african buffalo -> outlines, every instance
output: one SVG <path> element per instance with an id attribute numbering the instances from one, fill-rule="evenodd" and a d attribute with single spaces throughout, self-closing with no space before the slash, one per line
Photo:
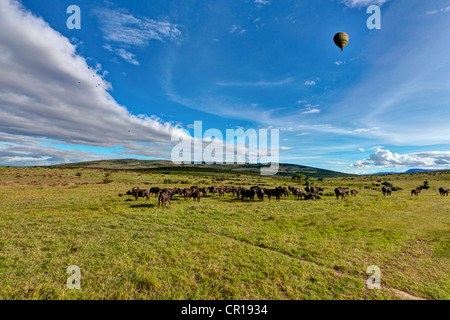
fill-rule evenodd
<path id="1" fill-rule="evenodd" d="M 171 203 L 171 201 L 172 193 L 168 192 L 169 191 L 165 191 L 160 193 L 158 203 L 158 209 L 162 203 L 163 208 L 164 207 L 165 207 L 167 202 L 169 202 L 170 205 Z"/>
<path id="2" fill-rule="evenodd" d="M 411 197 L 413 195 L 418 196 L 421 191 L 418 189 L 413 189 L 415 190 L 411 190 Z"/>
<path id="3" fill-rule="evenodd" d="M 355 197 L 356 197 L 356 196 L 358 192 L 357 190 L 351 190 L 351 195 Z"/>
<path id="4" fill-rule="evenodd" d="M 338 200 L 339 200 L 339 196 L 343 197 L 342 198 L 342 201 L 345 197 L 345 196 L 349 194 L 349 191 L 341 187 L 337 187 L 339 188 L 335 188 L 335 194 Z"/>
<path id="5" fill-rule="evenodd" d="M 444 187 L 440 187 L 439 190 L 441 196 L 448 196 L 449 192 L 449 190 L 448 189 Z"/>
<path id="6" fill-rule="evenodd" d="M 296 188 L 292 187 L 290 191 L 293 193 L 294 197 L 297 197 L 297 200 L 299 200 L 303 197 L 304 198 L 306 198 L 307 194 L 300 188 Z"/>
<path id="7" fill-rule="evenodd" d="M 193 192 L 190 194 L 190 198 L 191 196 L 194 200 L 195 201 L 200 202 L 200 197 L 201 191 L 199 190 L 197 190 Z"/>
<path id="8" fill-rule="evenodd" d="M 187 201 L 189 197 L 190 197 L 192 192 L 191 193 L 191 189 L 185 189 L 183 190 L 185 199 Z"/>
<path id="9" fill-rule="evenodd" d="M 157 187 L 153 187 L 151 188 L 150 189 L 150 195 L 154 195 L 153 194 L 156 196 L 158 196 L 158 195 L 161 190 L 161 188 Z"/>
<path id="10" fill-rule="evenodd" d="M 146 189 L 140 189 L 136 187 L 130 190 L 125 194 L 129 195 L 133 195 L 134 196 L 136 201 L 137 201 L 139 197 L 146 197 L 149 201 L 150 191 Z"/>
<path id="11" fill-rule="evenodd" d="M 253 189 L 249 189 L 251 190 L 241 190 L 241 198 L 243 202 L 246 199 L 244 198 L 249 198 L 249 201 L 254 201 L 254 196 L 256 195 L 256 191 Z"/>
<path id="12" fill-rule="evenodd" d="M 389 186 L 384 186 L 383 188 L 382 186 L 382 191 L 384 196 L 391 196 L 392 191 L 398 191 L 394 188 L 388 187 Z"/>
<path id="13" fill-rule="evenodd" d="M 324 191 L 325 190 L 319 187 L 313 186 L 310 187 L 306 187 L 305 190 L 307 193 L 311 193 L 315 195 L 317 195 L 320 191 Z"/>
<path id="14" fill-rule="evenodd" d="M 280 201 L 281 195 L 284 195 L 286 191 L 281 188 L 277 188 L 275 189 L 265 189 L 265 193 L 267 196 L 270 202 L 272 196 L 275 196 L 277 201 Z"/>

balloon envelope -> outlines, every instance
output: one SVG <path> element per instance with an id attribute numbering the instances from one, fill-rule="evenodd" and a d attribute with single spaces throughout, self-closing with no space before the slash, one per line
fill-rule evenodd
<path id="1" fill-rule="evenodd" d="M 341 48 L 341 51 L 343 51 L 343 49 L 347 44 L 349 40 L 349 35 L 344 32 L 340 32 L 336 34 L 335 35 L 333 39 L 335 44 L 340 48 Z"/>

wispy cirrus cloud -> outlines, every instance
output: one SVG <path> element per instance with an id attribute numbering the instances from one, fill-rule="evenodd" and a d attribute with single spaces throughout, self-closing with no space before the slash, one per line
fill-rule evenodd
<path id="1" fill-rule="evenodd" d="M 431 10 L 426 12 L 425 14 L 428 15 L 433 15 L 438 13 L 449 12 L 450 12 L 450 6 L 447 7 L 433 10 Z"/>
<path id="2" fill-rule="evenodd" d="M 121 58 L 127 62 L 137 66 L 140 64 L 139 61 L 136 60 L 136 55 L 122 48 L 113 48 L 108 44 L 107 44 L 103 46 L 103 48 L 111 52 L 115 53 L 121 57 Z"/>
<path id="3" fill-rule="evenodd" d="M 215 84 L 219 86 L 229 86 L 250 87 L 274 87 L 286 85 L 291 83 L 295 80 L 294 79 L 290 77 L 285 79 L 277 81 L 266 81 L 244 82 L 235 82 L 217 81 Z"/>
<path id="4" fill-rule="evenodd" d="M 101 21 L 100 28 L 104 34 L 104 38 L 110 41 L 128 45 L 141 46 L 147 46 L 150 40 L 155 40 L 163 42 L 168 41 L 179 42 L 183 40 L 182 26 L 166 21 L 160 21 L 145 17 L 137 17 L 131 14 L 125 9 L 98 8 L 92 11 L 95 16 Z"/>
<path id="5" fill-rule="evenodd" d="M 98 8 L 91 11 L 98 20 L 100 29 L 103 33 L 103 37 L 110 43 L 104 46 L 105 49 L 116 54 L 126 61 L 135 65 L 139 65 L 139 61 L 136 59 L 136 55 L 126 48 L 133 46 L 144 47 L 149 45 L 150 41 L 170 42 L 179 43 L 185 38 L 182 31 L 182 26 L 163 20 L 159 21 L 146 17 L 137 17 L 130 13 L 125 9 Z M 112 47 L 112 44 L 119 46 L 118 48 Z"/>
<path id="6" fill-rule="evenodd" d="M 341 161 L 321 161 L 321 163 L 326 164 L 344 165 L 348 163 L 347 162 Z"/>

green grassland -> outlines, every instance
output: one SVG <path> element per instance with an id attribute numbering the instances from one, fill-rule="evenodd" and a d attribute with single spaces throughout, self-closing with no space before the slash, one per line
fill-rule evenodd
<path id="1" fill-rule="evenodd" d="M 242 202 L 227 194 L 222 199 L 216 195 L 203 198 L 199 203 L 175 195 L 170 207 L 158 208 L 155 196 L 148 200 L 117 196 L 133 187 L 148 188 L 152 186 L 185 188 L 193 185 L 278 186 L 300 185 L 285 177 L 267 177 L 230 171 L 146 171 L 108 170 L 89 168 L 28 168 L 0 167 L 0 299 L 408 299 L 450 299 L 450 197 L 441 197 L 437 189 L 441 186 L 450 187 L 450 172 L 441 172 L 378 176 L 346 176 L 312 180 L 314 184 L 325 188 L 321 200 L 296 200 L 291 196 L 280 201 Z M 367 268 L 372 265 L 381 267 L 381 290 L 366 289 Z M 72 264 L 81 268 L 81 290 L 67 289 L 67 268 Z M 357 196 L 338 201 L 332 192 L 336 186 L 349 187 L 359 191 Z M 385 198 L 380 191 L 383 181 L 390 181 L 394 186 L 404 188 Z M 410 196 L 410 190 L 422 184 L 426 179 L 432 188 L 423 191 L 418 197 Z"/>

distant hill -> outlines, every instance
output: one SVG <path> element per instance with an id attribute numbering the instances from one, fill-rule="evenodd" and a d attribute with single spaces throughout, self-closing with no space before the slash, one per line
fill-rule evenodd
<path id="1" fill-rule="evenodd" d="M 446 169 L 421 169 L 413 168 L 415 169 L 410 169 L 404 172 L 381 172 L 370 174 L 371 175 L 379 175 L 396 174 L 400 174 L 419 173 L 424 173 L 442 171 L 446 171 Z"/>
<path id="2" fill-rule="evenodd" d="M 165 171 L 169 170 L 174 171 L 197 171 L 206 172 L 210 171 L 217 172 L 230 172 L 254 174 L 260 174 L 260 168 L 269 165 L 255 164 L 214 164 L 210 165 L 206 164 L 190 164 L 176 165 L 172 162 L 167 160 L 148 160 L 126 159 L 120 159 L 118 160 L 104 160 L 65 164 L 55 165 L 51 167 L 78 168 L 92 168 L 103 169 L 126 170 Z M 352 176 L 349 174 L 306 166 L 291 164 L 280 164 L 277 176 L 291 176 L 296 173 L 306 175 L 313 178 L 326 178 Z"/>

